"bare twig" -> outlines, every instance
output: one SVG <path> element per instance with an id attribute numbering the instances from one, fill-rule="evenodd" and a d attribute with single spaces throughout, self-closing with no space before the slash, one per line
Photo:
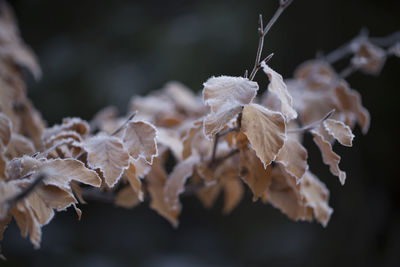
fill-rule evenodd
<path id="1" fill-rule="evenodd" d="M 264 29 L 263 26 L 263 22 L 262 15 L 259 15 L 259 20 L 258 24 L 259 42 L 254 66 L 249 77 L 250 80 L 253 80 L 258 70 L 260 69 L 261 65 L 261 61 L 260 61 L 262 53 L 264 43 L 264 39 L 267 34 L 270 30 L 271 28 L 283 12 L 293 1 L 294 0 L 280 0 L 280 4 L 278 8 L 273 16 L 265 27 Z M 273 57 L 270 54 L 265 60 L 269 57 Z"/>
<path id="2" fill-rule="evenodd" d="M 301 128 L 293 129 L 288 130 L 287 133 L 298 133 L 307 131 L 312 129 L 318 126 L 324 121 L 328 119 L 335 111 L 335 109 L 333 109 L 330 111 L 321 119 L 312 123 Z"/>
<path id="3" fill-rule="evenodd" d="M 373 43 L 373 44 L 384 47 L 388 47 L 393 45 L 397 42 L 400 42 L 400 31 L 397 31 L 387 36 L 381 37 L 372 37 L 368 39 Z"/>
<path id="4" fill-rule="evenodd" d="M 137 112 L 135 111 L 134 111 L 123 124 L 110 134 L 111 136 L 115 136 L 117 134 L 126 127 L 127 124 L 135 117 Z"/>

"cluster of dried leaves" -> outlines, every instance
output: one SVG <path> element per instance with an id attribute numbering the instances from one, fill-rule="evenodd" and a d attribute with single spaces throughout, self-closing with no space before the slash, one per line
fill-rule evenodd
<path id="1" fill-rule="evenodd" d="M 328 203 L 329 191 L 323 183 L 308 170 L 307 151 L 302 144 L 303 134 L 310 133 L 321 152 L 323 162 L 329 166 L 331 172 L 344 184 L 347 174 L 339 168 L 340 157 L 331 148 L 336 141 L 345 146 L 352 146 L 353 135 L 351 130 L 357 122 L 365 133 L 369 130 L 369 112 L 362 105 L 360 95 L 348 85 L 325 59 L 313 60 L 301 65 L 296 71 L 293 79 L 286 80 L 263 61 L 257 67 L 262 69 L 270 82 L 266 93 L 257 96 L 259 85 L 248 78 L 224 76 L 210 78 L 204 84 L 202 99 L 180 83 L 170 82 L 164 88 L 145 97 L 133 96 L 127 117 L 119 117 L 114 108 L 107 108 L 99 112 L 91 122 L 76 118 L 65 118 L 61 124 L 48 127 L 26 97 L 26 90 L 21 68 L 26 68 L 38 79 L 41 73 L 35 57 L 21 39 L 11 10 L 1 1 L 0 11 L 0 238 L 13 217 L 24 237 L 28 236 L 35 247 L 40 247 L 41 228 L 52 220 L 55 213 L 73 206 L 80 219 L 81 213 L 76 204 L 85 203 L 85 193 L 103 194 L 113 192 L 116 205 L 131 208 L 146 200 L 150 201 L 150 207 L 176 227 L 182 209 L 180 194 L 195 194 L 205 207 L 211 207 L 221 192 L 224 197 L 223 213 L 230 213 L 243 198 L 246 186 L 251 189 L 254 201 L 272 204 L 293 220 L 317 220 L 325 227 L 333 211 Z M 352 66 L 367 73 L 378 74 L 388 53 L 399 54 L 399 43 L 387 51 L 369 42 L 367 38 L 358 38 L 350 44 L 353 55 Z M 168 158 L 172 158 L 176 162 L 169 174 L 166 169 L 171 167 Z"/>

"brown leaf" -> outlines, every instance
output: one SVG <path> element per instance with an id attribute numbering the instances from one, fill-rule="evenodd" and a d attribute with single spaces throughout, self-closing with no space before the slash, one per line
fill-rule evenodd
<path id="1" fill-rule="evenodd" d="M 305 205 L 312 208 L 315 217 L 325 228 L 327 224 L 333 211 L 331 207 L 330 208 L 328 204 L 329 196 L 329 191 L 323 183 L 315 176 L 307 171 L 301 184 L 300 190 L 301 194 L 304 198 Z"/>
<path id="2" fill-rule="evenodd" d="M 144 197 L 141 187 L 141 181 L 136 174 L 136 170 L 135 166 L 133 162 L 130 162 L 129 167 L 124 172 L 124 177 L 128 180 L 130 185 L 135 193 L 136 193 L 137 197 L 140 201 L 143 201 Z"/>
<path id="3" fill-rule="evenodd" d="M 250 81 L 246 78 L 239 77 L 221 76 L 218 77 L 212 77 L 207 80 L 204 84 L 203 95 L 203 99 L 205 104 L 210 106 L 213 113 L 218 113 L 222 111 L 230 110 L 235 108 L 241 106 L 251 103 L 255 96 L 258 90 L 258 83 Z"/>
<path id="4" fill-rule="evenodd" d="M 262 196 L 271 183 L 271 168 L 270 164 L 265 170 L 263 164 L 252 149 L 244 149 L 240 151 L 240 175 L 244 182 L 249 186 L 253 193 L 253 201 L 257 201 L 258 198 Z"/>
<path id="5" fill-rule="evenodd" d="M 12 127 L 11 122 L 7 116 L 3 113 L 0 112 L 0 149 L 7 146 L 11 138 Z"/>
<path id="6" fill-rule="evenodd" d="M 242 199 L 244 195 L 244 190 L 243 185 L 239 179 L 227 179 L 223 181 L 224 199 L 223 213 L 228 214 L 232 212 L 235 207 L 239 204 Z"/>
<path id="7" fill-rule="evenodd" d="M 212 113 L 208 114 L 204 120 L 204 133 L 207 138 L 210 139 L 217 133 L 221 131 L 225 126 L 241 112 L 242 108 L 241 106 L 235 106 L 234 108 L 225 110 L 218 113 Z"/>
<path id="8" fill-rule="evenodd" d="M 24 155 L 33 155 L 35 151 L 35 149 L 33 143 L 27 138 L 21 135 L 14 133 L 13 133 L 10 141 L 7 147 L 7 149 L 5 153 L 8 158 L 10 159 L 18 157 L 22 157 Z"/>
<path id="9" fill-rule="evenodd" d="M 170 149 L 174 156 L 177 160 L 182 160 L 183 143 L 182 142 L 180 137 L 175 130 L 172 130 L 164 128 L 158 127 L 157 141 L 161 144 L 166 146 Z"/>
<path id="10" fill-rule="evenodd" d="M 167 175 L 162 166 L 162 164 L 157 157 L 154 162 L 151 170 L 147 176 L 145 177 L 148 182 L 148 191 L 150 195 L 151 199 L 150 203 L 150 207 L 167 220 L 176 228 L 179 224 L 178 219 L 179 213 L 180 215 L 180 210 L 174 210 L 170 209 L 166 201 L 165 188 L 166 183 L 167 179 Z"/>
<path id="11" fill-rule="evenodd" d="M 115 200 L 115 204 L 118 206 L 129 209 L 134 207 L 138 205 L 141 201 L 138 196 L 137 192 L 131 187 L 130 186 L 126 186 L 118 192 Z"/>
<path id="12" fill-rule="evenodd" d="M 87 158 L 88 164 L 90 168 L 96 169 L 100 169 L 104 177 L 106 183 L 109 187 L 113 187 L 117 183 L 124 171 L 129 165 L 129 155 L 121 142 L 118 138 L 109 136 L 102 135 L 98 135 L 90 138 L 86 140 L 84 144 L 84 149 L 88 152 Z"/>
<path id="13" fill-rule="evenodd" d="M 296 178 L 296 183 L 299 183 L 302 179 L 305 173 L 308 169 L 307 158 L 308 154 L 306 149 L 302 146 L 300 142 L 295 139 L 289 136 L 286 140 L 284 145 L 280 151 L 276 159 L 276 162 L 280 163 L 285 169 L 288 173 Z"/>
<path id="14" fill-rule="evenodd" d="M 242 126 L 241 128 L 243 132 L 247 137 L 252 147 L 264 165 L 264 169 L 274 160 L 284 144 L 285 136 L 285 121 L 282 115 L 279 113 L 271 111 L 257 104 L 251 104 L 244 107 L 242 119 Z"/>
<path id="15" fill-rule="evenodd" d="M 333 152 L 331 144 L 323 138 L 323 135 L 316 130 L 310 130 L 314 137 L 313 139 L 321 151 L 323 162 L 329 166 L 330 168 L 331 173 L 338 177 L 342 185 L 344 185 L 346 177 L 346 173 L 340 170 L 339 168 L 340 156 Z"/>
<path id="16" fill-rule="evenodd" d="M 45 172 L 48 177 L 44 180 L 44 184 L 49 185 L 53 185 L 65 190 L 69 190 L 70 186 L 69 185 L 71 181 L 77 181 L 91 186 L 98 187 L 101 185 L 101 180 L 95 171 L 89 169 L 85 167 L 83 163 L 77 160 L 73 159 L 57 159 L 53 160 L 49 160 L 43 163 L 41 170 Z"/>
<path id="17" fill-rule="evenodd" d="M 184 187 L 186 182 L 188 178 L 192 176 L 195 164 L 197 164 L 200 160 L 199 155 L 193 155 L 175 165 L 175 166 L 166 183 L 165 188 L 165 200 L 167 205 L 169 209 L 174 210 L 181 210 L 181 205 L 179 199 L 179 195 L 184 192 Z"/>
<path id="18" fill-rule="evenodd" d="M 312 221 L 312 208 L 305 206 L 302 200 L 302 197 L 300 193 L 300 185 L 296 185 L 296 179 L 288 174 L 281 168 L 276 167 L 272 169 L 272 182 L 266 193 L 266 200 L 272 205 L 277 208 L 283 213 L 293 220 L 303 220 Z"/>
<path id="19" fill-rule="evenodd" d="M 182 159 L 186 159 L 187 158 L 192 154 L 192 143 L 193 141 L 200 131 L 202 127 L 202 121 L 200 120 L 196 120 L 198 121 L 194 121 L 188 130 L 186 134 L 183 138 L 183 142 Z"/>
<path id="20" fill-rule="evenodd" d="M 281 75 L 272 69 L 263 61 L 261 65 L 264 71 L 267 75 L 271 83 L 268 86 L 268 91 L 275 94 L 281 102 L 281 112 L 285 117 L 287 121 L 297 118 L 297 112 L 293 108 L 292 102 L 292 98 L 289 93 Z"/>
<path id="21" fill-rule="evenodd" d="M 155 127 L 151 124 L 143 121 L 135 121 L 133 122 L 129 122 L 125 128 L 123 139 L 124 144 L 127 148 L 130 156 L 137 160 L 138 158 L 142 158 L 146 160 L 150 164 L 152 164 L 153 159 L 157 154 L 157 142 L 156 144 L 157 131 Z"/>
<path id="22" fill-rule="evenodd" d="M 352 141 L 354 137 L 351 130 L 349 126 L 345 125 L 343 122 L 331 119 L 326 119 L 323 123 L 325 130 L 337 140 L 338 140 L 340 144 L 351 147 L 352 145 Z"/>
<path id="23" fill-rule="evenodd" d="M 370 123 L 370 115 L 368 111 L 362 106 L 361 102 L 361 98 L 360 94 L 356 91 L 349 88 L 345 82 L 341 82 L 336 86 L 334 91 L 338 104 L 338 109 L 341 111 L 351 113 L 355 115 L 361 127 L 364 134 L 366 134 L 368 131 Z"/>
<path id="24" fill-rule="evenodd" d="M 365 40 L 364 40 L 352 46 L 356 47 L 355 56 L 351 59 L 352 64 L 358 68 L 365 73 L 373 75 L 378 75 L 380 72 L 386 60 L 386 51 L 383 49 Z"/>

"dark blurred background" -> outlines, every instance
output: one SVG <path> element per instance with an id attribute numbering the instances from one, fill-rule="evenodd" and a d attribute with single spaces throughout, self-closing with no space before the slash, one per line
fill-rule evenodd
<path id="1" fill-rule="evenodd" d="M 348 78 L 349 83 L 362 94 L 364 104 L 370 111 L 372 118 L 370 132 L 364 137 L 357 127 L 354 148 L 333 147 L 342 157 L 341 167 L 349 176 L 343 187 L 323 164 L 319 153 L 308 137 L 306 141 L 311 169 L 331 190 L 330 204 L 335 210 L 326 229 L 315 223 L 293 222 L 271 206 L 251 202 L 250 192 L 246 192 L 246 198 L 230 216 L 220 215 L 222 200 L 211 210 L 205 210 L 195 198 L 185 197 L 179 227 L 176 231 L 163 219 L 145 205 L 129 211 L 107 204 L 94 202 L 83 206 L 83 221 L 78 221 L 73 211 L 58 213 L 51 223 L 43 228 L 42 245 L 41 250 L 34 250 L 28 240 L 22 238 L 14 222 L 6 232 L 3 245 L 8 262 L 0 261 L 0 266 L 343 266 L 400 266 L 400 231 L 398 155 L 399 141 L 397 128 L 400 79 L 400 58 L 389 58 L 379 78 L 356 73 Z M 67 116 L 78 116 L 88 120 L 102 107 L 115 105 L 124 113 L 131 95 L 144 95 L 163 86 L 168 80 L 179 80 L 198 93 L 202 88 L 202 83 L 212 75 L 242 75 L 244 70 L 252 67 L 257 47 L 257 16 L 261 12 L 268 21 L 277 7 L 277 0 L 219 1 L 206 0 L 198 1 L 116 1 L 83 1 L 20 0 L 11 2 L 18 18 L 22 36 L 38 55 L 43 71 L 43 77 L 38 83 L 29 78 L 29 96 L 51 126 Z M 400 1 L 295 0 L 271 31 L 266 40 L 264 54 L 275 53 L 270 65 L 285 77 L 290 77 L 298 64 L 315 56 L 317 51 L 329 52 L 353 37 L 364 27 L 368 28 L 372 36 L 383 36 L 400 29 Z M 264 88 L 267 83 L 260 74 L 257 79 Z"/>

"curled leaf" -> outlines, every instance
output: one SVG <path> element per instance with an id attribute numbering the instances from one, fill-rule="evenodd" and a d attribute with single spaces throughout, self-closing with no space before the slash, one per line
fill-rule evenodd
<path id="1" fill-rule="evenodd" d="M 326 119 L 323 123 L 325 130 L 337 140 L 338 140 L 340 144 L 351 147 L 352 145 L 352 141 L 354 137 L 351 130 L 349 126 L 345 125 L 343 122 L 331 119 Z"/>

